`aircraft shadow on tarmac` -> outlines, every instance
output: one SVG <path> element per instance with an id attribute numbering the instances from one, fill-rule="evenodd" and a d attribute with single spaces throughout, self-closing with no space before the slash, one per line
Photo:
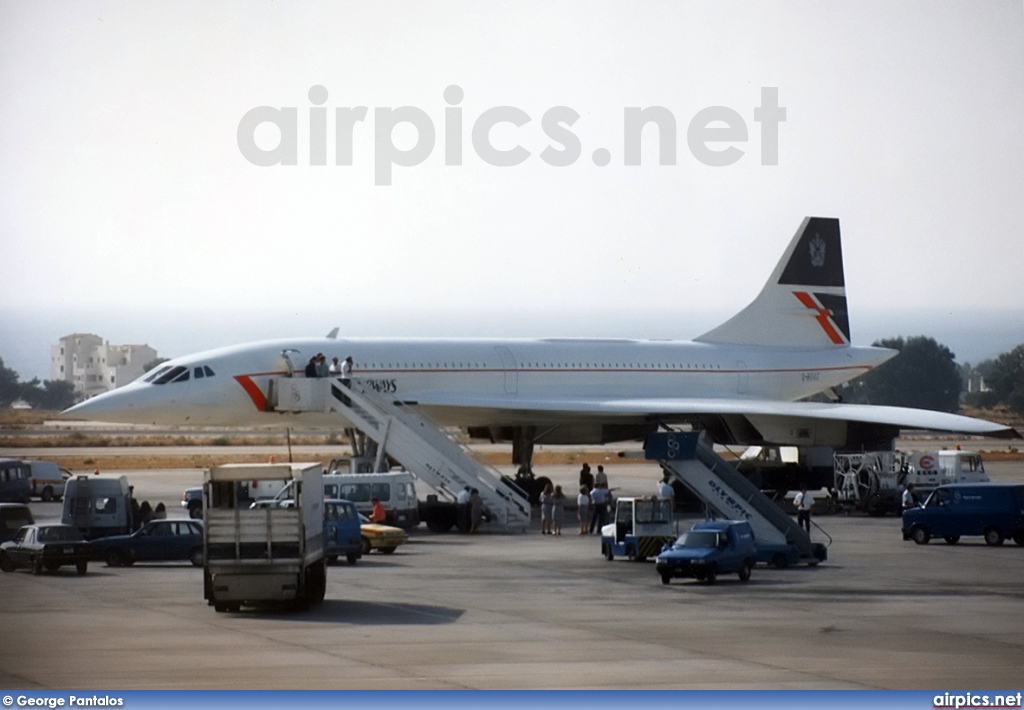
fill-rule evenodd
<path id="1" fill-rule="evenodd" d="M 272 609 L 244 607 L 239 614 L 245 615 L 251 612 L 265 618 L 280 618 L 281 620 L 375 626 L 400 625 L 439 625 L 456 623 L 466 610 L 438 606 L 396 603 L 382 603 L 354 600 L 328 599 L 305 612 L 279 611 Z"/>

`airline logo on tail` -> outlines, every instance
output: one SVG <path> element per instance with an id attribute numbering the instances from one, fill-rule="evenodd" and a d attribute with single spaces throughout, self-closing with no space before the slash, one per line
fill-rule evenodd
<path id="1" fill-rule="evenodd" d="M 845 345 L 850 343 L 849 323 L 846 311 L 846 300 L 844 296 L 837 296 L 826 294 L 793 291 L 793 295 L 807 308 L 815 312 L 815 318 L 831 342 L 837 345 Z M 833 307 L 828 307 L 827 303 L 831 303 Z"/>

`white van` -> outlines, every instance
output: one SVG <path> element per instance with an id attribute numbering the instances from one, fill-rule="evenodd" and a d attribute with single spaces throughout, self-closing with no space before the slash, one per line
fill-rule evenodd
<path id="1" fill-rule="evenodd" d="M 355 473 L 333 474 L 323 476 L 325 498 L 353 501 L 358 511 L 368 516 L 372 509 L 371 498 L 377 498 L 383 504 L 387 513 L 386 523 L 408 530 L 417 526 L 420 522 L 418 504 L 413 476 L 408 470 L 378 473 Z"/>
<path id="2" fill-rule="evenodd" d="M 67 481 L 63 505 L 61 523 L 76 527 L 87 540 L 108 536 L 130 534 L 135 528 L 135 518 L 132 504 L 131 489 L 125 476 L 107 477 L 79 475 Z"/>
<path id="3" fill-rule="evenodd" d="M 46 501 L 59 500 L 64 496 L 67 480 L 73 476 L 70 472 L 54 463 L 46 461 L 26 461 L 30 468 L 30 481 L 32 495 Z"/>

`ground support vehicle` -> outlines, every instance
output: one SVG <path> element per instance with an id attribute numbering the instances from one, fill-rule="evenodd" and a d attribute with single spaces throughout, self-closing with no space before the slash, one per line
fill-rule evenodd
<path id="1" fill-rule="evenodd" d="M 191 520 L 169 520 L 163 519 L 148 522 L 132 534 L 106 537 L 95 539 L 92 544 L 94 559 L 105 561 L 110 567 L 129 566 L 136 562 L 177 561 L 187 560 L 197 567 L 203 567 L 203 526 L 201 521 Z"/>
<path id="2" fill-rule="evenodd" d="M 355 564 L 363 554 L 363 539 L 361 533 L 361 525 L 360 516 L 353 503 L 345 500 L 327 499 L 324 503 L 325 512 L 324 527 L 324 550 L 327 561 L 332 564 L 336 562 L 340 556 L 344 556 L 348 564 Z"/>
<path id="3" fill-rule="evenodd" d="M 899 512 L 901 508 L 901 497 L 908 484 L 913 484 L 913 494 L 921 501 L 940 485 L 959 483 L 980 483 L 989 481 L 980 453 L 956 449 L 918 452 L 883 451 L 847 453 L 836 453 L 834 483 L 836 497 L 845 507 L 863 510 L 874 516 L 882 516 L 889 512 Z"/>
<path id="4" fill-rule="evenodd" d="M 27 463 L 18 459 L 0 458 L 0 501 L 6 502 L 29 503 L 31 496 L 30 469 Z"/>
<path id="5" fill-rule="evenodd" d="M 295 463 L 291 464 L 229 464 L 208 469 L 204 478 L 204 597 L 218 612 L 237 611 L 241 605 L 268 602 L 291 602 L 296 608 L 306 608 L 323 600 L 326 588 L 326 572 L 323 541 L 324 509 L 322 469 L 319 463 Z M 250 481 L 278 482 L 289 488 L 289 496 L 295 503 L 290 507 L 272 506 L 249 508 L 242 489 Z"/>
<path id="6" fill-rule="evenodd" d="M 812 491 L 833 486 L 834 471 L 833 448 L 827 447 L 764 446 L 748 446 L 734 467 L 762 491 L 769 492 L 775 501 L 783 499 L 786 493 L 805 486 Z"/>
<path id="7" fill-rule="evenodd" d="M 631 560 L 642 561 L 654 556 L 665 546 L 677 538 L 677 532 L 673 519 L 673 507 L 671 499 L 644 496 L 640 498 L 621 498 L 616 501 L 614 521 L 602 527 L 601 551 L 605 558 L 610 561 L 616 556 L 623 556 Z"/>
<path id="8" fill-rule="evenodd" d="M 736 573 L 741 581 L 748 581 L 757 560 L 757 550 L 752 529 L 747 521 L 727 521 L 718 520 L 699 523 L 678 538 L 672 545 L 666 546 L 656 558 L 656 569 L 664 585 L 669 583 L 673 577 L 685 577 L 714 583 L 718 575 Z"/>
<path id="9" fill-rule="evenodd" d="M 325 498 L 351 501 L 360 513 L 368 516 L 372 510 L 372 498 L 378 499 L 384 506 L 387 517 L 385 523 L 407 530 L 415 528 L 420 522 L 419 509 L 414 476 L 409 471 L 398 470 L 378 473 L 345 473 L 324 475 Z"/>
<path id="10" fill-rule="evenodd" d="M 918 544 L 927 544 L 932 537 L 941 537 L 949 544 L 955 544 L 964 536 L 983 536 L 987 545 L 1000 546 L 1006 538 L 1011 538 L 1019 545 L 1024 545 L 1024 484 L 979 483 L 975 484 L 950 484 L 936 488 L 923 505 L 905 510 L 902 517 L 903 540 L 912 540 Z"/>
<path id="11" fill-rule="evenodd" d="M 89 560 L 92 554 L 91 548 L 76 528 L 66 525 L 29 525 L 21 528 L 13 539 L 0 545 L 0 571 L 11 572 L 20 567 L 29 568 L 35 574 L 41 574 L 44 570 L 52 572 L 65 565 L 74 565 L 79 575 L 86 574 Z"/>
<path id="12" fill-rule="evenodd" d="M 112 477 L 80 475 L 67 480 L 62 512 L 62 523 L 76 527 L 87 540 L 108 536 L 130 534 L 135 528 L 136 522 L 132 504 L 131 489 L 125 476 Z"/>
<path id="13" fill-rule="evenodd" d="M 24 526 L 34 524 L 34 520 L 30 509 L 27 505 L 19 503 L 0 503 L 0 543 L 13 539 L 20 529 Z"/>
<path id="14" fill-rule="evenodd" d="M 827 559 L 827 548 L 824 544 L 812 541 L 808 533 L 743 475 L 714 451 L 710 441 L 700 432 L 658 432 L 647 436 L 644 447 L 646 458 L 659 461 L 664 471 L 687 487 L 702 502 L 709 517 L 727 520 L 746 520 L 756 534 L 757 561 L 780 567 L 801 563 L 816 565 Z"/>
<path id="15" fill-rule="evenodd" d="M 30 473 L 31 494 L 46 502 L 63 498 L 65 492 L 66 482 L 73 476 L 70 472 L 54 463 L 46 461 L 27 461 Z"/>

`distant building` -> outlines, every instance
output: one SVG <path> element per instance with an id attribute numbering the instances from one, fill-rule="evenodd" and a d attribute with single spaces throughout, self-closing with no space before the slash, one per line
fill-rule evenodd
<path id="1" fill-rule="evenodd" d="M 157 352 L 147 345 L 113 345 L 94 334 L 71 334 L 60 339 L 59 343 L 51 347 L 51 379 L 72 382 L 78 397 L 87 398 L 115 389 L 136 379 L 144 373 L 144 366 L 158 357 Z"/>

